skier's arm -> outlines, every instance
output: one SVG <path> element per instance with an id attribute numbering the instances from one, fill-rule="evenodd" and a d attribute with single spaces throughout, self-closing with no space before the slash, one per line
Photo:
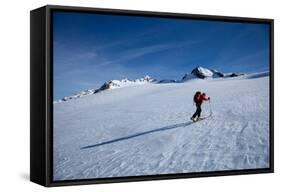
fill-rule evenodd
<path id="1" fill-rule="evenodd" d="M 210 97 L 206 96 L 203 97 L 203 98 L 205 101 L 210 100 Z"/>

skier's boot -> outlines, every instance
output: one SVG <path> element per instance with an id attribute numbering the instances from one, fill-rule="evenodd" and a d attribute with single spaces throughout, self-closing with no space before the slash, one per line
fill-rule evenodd
<path id="1" fill-rule="evenodd" d="M 196 118 L 192 117 L 190 118 L 194 123 L 196 120 Z"/>

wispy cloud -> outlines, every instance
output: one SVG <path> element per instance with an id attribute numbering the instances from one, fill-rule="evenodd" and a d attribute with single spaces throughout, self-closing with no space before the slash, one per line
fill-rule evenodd
<path id="1" fill-rule="evenodd" d="M 142 31 L 137 34 L 134 34 L 130 37 L 122 38 L 112 41 L 102 42 L 104 43 L 98 42 L 92 44 L 94 45 L 88 46 L 84 46 L 86 45 L 72 47 L 64 44 L 64 43 L 58 41 L 54 41 L 54 45 L 55 49 L 54 53 L 59 53 L 62 55 L 56 55 L 57 57 L 57 61 L 62 62 L 69 65 L 75 65 L 75 63 L 85 60 L 89 60 L 94 59 L 99 61 L 99 65 L 103 66 L 104 65 L 110 64 L 113 62 L 109 62 L 106 58 L 101 58 L 102 56 L 98 54 L 101 53 L 108 52 L 108 50 L 113 49 L 117 49 L 117 51 L 119 47 L 126 46 L 133 46 L 145 40 L 148 40 L 154 36 L 159 29 L 158 27 L 154 27 L 154 28 L 147 29 L 146 31 Z"/>
<path id="2" fill-rule="evenodd" d="M 118 58 L 108 59 L 105 61 L 98 64 L 98 66 L 104 66 L 116 63 L 119 64 L 119 63 L 128 61 L 136 59 L 144 56 L 150 54 L 156 53 L 173 49 L 175 49 L 191 45 L 199 43 L 199 41 L 184 41 L 182 42 L 176 42 L 157 44 L 150 45 L 148 46 L 140 47 L 132 49 L 127 49 L 122 51 L 118 54 Z"/>

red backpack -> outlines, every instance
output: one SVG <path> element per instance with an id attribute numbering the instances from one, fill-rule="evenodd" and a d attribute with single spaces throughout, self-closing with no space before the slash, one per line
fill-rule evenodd
<path id="1" fill-rule="evenodd" d="M 196 103 L 200 102 L 199 101 L 199 98 L 201 94 L 201 92 L 196 92 L 194 96 L 193 102 L 194 101 Z"/>

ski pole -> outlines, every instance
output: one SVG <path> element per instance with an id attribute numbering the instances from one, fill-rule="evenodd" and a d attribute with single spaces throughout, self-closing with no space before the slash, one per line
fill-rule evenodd
<path id="1" fill-rule="evenodd" d="M 209 106 L 210 112 L 210 116 L 212 116 L 212 109 L 210 99 L 209 102 Z"/>

